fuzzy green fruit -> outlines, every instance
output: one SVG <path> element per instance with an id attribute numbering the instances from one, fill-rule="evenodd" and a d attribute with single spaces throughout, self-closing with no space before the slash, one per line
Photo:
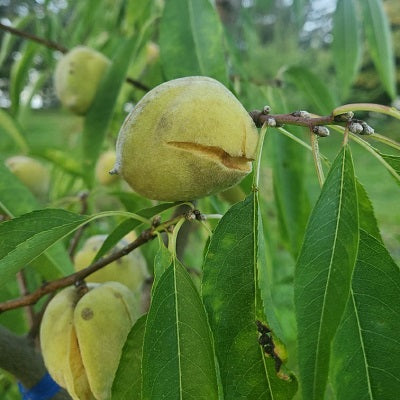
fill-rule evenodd
<path id="1" fill-rule="evenodd" d="M 56 94 L 63 106 L 75 113 L 82 115 L 86 113 L 92 103 L 98 88 L 100 82 L 110 62 L 104 55 L 92 49 L 82 46 L 77 46 L 60 59 L 55 69 L 54 80 Z"/>
<path id="2" fill-rule="evenodd" d="M 109 282 L 102 285 L 90 284 L 88 292 L 81 297 L 75 287 L 69 287 L 59 292 L 51 301 L 45 311 L 41 325 L 40 336 L 42 352 L 45 364 L 50 374 L 58 384 L 66 389 L 74 400 L 107 400 L 111 398 L 111 387 L 125 340 L 138 315 L 132 293 L 122 284 L 115 282 Z"/>
<path id="3" fill-rule="evenodd" d="M 103 268 L 88 276 L 85 280 L 89 282 L 95 282 L 99 283 L 113 281 L 122 283 L 135 293 L 140 294 L 140 290 L 144 281 L 147 276 L 146 262 L 139 248 L 134 251 L 123 257 L 111 263 Z M 76 255 L 74 260 L 75 268 L 78 271 L 90 265 L 98 251 L 101 247 L 107 237 L 106 235 L 94 235 L 86 241 L 81 249 Z M 116 247 L 121 248 L 129 243 L 123 238 Z"/>
<path id="4" fill-rule="evenodd" d="M 38 161 L 32 158 L 18 155 L 8 158 L 5 163 L 12 173 L 16 175 L 21 182 L 29 188 L 32 193 L 39 197 L 45 197 L 48 193 L 50 181 L 50 175 L 48 170 Z"/>
<path id="5" fill-rule="evenodd" d="M 101 154 L 96 165 L 95 174 L 97 181 L 101 184 L 106 186 L 111 184 L 118 180 L 118 175 L 113 175 L 109 173 L 112 169 L 115 163 L 116 159 L 116 155 L 115 151 L 111 150 Z"/>
<path id="6" fill-rule="evenodd" d="M 219 192 L 236 184 L 251 171 L 258 139 L 257 130 L 251 118 L 241 104 L 227 88 L 217 81 L 207 77 L 196 76 L 177 79 L 161 84 L 145 95 L 126 119 L 119 133 L 117 144 L 117 159 L 114 172 L 119 173 L 136 192 L 151 199 L 166 201 L 191 200 Z"/>

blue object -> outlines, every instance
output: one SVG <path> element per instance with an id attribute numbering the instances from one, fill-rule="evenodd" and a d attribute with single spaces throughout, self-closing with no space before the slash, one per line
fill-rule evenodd
<path id="1" fill-rule="evenodd" d="M 42 378 L 36 385 L 29 389 L 27 389 L 23 386 L 21 382 L 18 382 L 18 386 L 19 390 L 22 395 L 22 400 L 48 400 L 52 398 L 61 388 L 51 377 L 48 372 Z"/>

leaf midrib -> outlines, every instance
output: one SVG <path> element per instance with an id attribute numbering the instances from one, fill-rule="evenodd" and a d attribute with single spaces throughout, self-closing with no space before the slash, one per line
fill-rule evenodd
<path id="1" fill-rule="evenodd" d="M 342 210 L 343 194 L 344 184 L 343 185 L 344 177 L 344 166 L 346 159 L 346 150 L 343 151 L 343 156 L 341 176 L 341 181 L 339 199 L 339 203 L 337 219 L 331 257 L 329 264 L 329 267 L 327 281 L 325 288 L 323 301 L 322 308 L 322 313 L 319 326 L 316 352 L 316 356 L 314 365 L 313 378 L 313 399 L 315 399 L 316 389 L 316 385 L 317 381 L 316 376 L 318 369 L 318 357 L 320 345 L 322 324 L 324 320 L 325 308 L 327 293 L 329 285 L 332 268 L 332 264 L 336 248 L 339 227 L 341 214 Z"/>

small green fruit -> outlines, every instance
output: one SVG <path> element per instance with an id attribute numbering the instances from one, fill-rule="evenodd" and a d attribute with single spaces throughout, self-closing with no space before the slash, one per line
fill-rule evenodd
<path id="1" fill-rule="evenodd" d="M 123 345 L 130 330 L 138 315 L 132 293 L 122 284 L 115 282 L 109 282 L 102 285 L 91 284 L 88 292 L 81 297 L 75 287 L 69 287 L 59 292 L 51 301 L 45 311 L 41 325 L 40 336 L 42 352 L 45 364 L 53 379 L 61 386 L 66 389 L 74 400 L 109 400 L 111 396 L 111 388 L 114 376 L 117 369 Z"/>
<path id="2" fill-rule="evenodd" d="M 56 94 L 59 99 L 64 106 L 75 113 L 82 115 L 86 113 L 92 103 L 98 88 L 100 82 L 110 62 L 104 55 L 92 49 L 82 46 L 77 46 L 60 59 L 56 67 L 54 79 Z"/>
<path id="3" fill-rule="evenodd" d="M 139 248 L 123 257 L 113 262 L 92 274 L 87 277 L 85 281 L 99 283 L 111 281 L 119 282 L 125 285 L 133 292 L 138 294 L 147 275 L 146 262 Z M 74 260 L 75 268 L 78 271 L 90 265 L 98 251 L 101 247 L 107 237 L 106 235 L 95 235 L 88 239 L 84 244 L 82 248 L 76 255 Z M 129 243 L 123 238 L 116 247 L 121 248 Z"/>
<path id="4" fill-rule="evenodd" d="M 48 193 L 50 181 L 50 175 L 48 170 L 38 161 L 29 157 L 19 155 L 8 158 L 5 163 L 12 173 L 16 175 L 21 182 L 28 187 L 33 194 L 39 197 L 45 197 Z"/>
<path id="5" fill-rule="evenodd" d="M 116 155 L 115 151 L 111 150 L 100 155 L 100 156 L 96 165 L 95 174 L 97 181 L 101 184 L 106 186 L 111 184 L 118 180 L 118 175 L 112 175 L 109 173 L 112 169 L 115 163 L 116 159 Z"/>
<path id="6" fill-rule="evenodd" d="M 236 184 L 251 171 L 258 139 L 257 130 L 251 118 L 241 104 L 227 88 L 217 81 L 207 77 L 195 76 L 172 80 L 156 87 L 143 97 L 126 119 L 119 133 L 117 144 L 117 159 L 114 171 L 120 174 L 136 192 L 151 199 L 167 201 L 191 200 L 219 192 Z"/>

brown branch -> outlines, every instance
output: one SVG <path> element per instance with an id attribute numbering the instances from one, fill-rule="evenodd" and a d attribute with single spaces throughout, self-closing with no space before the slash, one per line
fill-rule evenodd
<path id="1" fill-rule="evenodd" d="M 287 114 L 270 114 L 270 109 L 267 105 L 263 111 L 258 110 L 254 110 L 249 113 L 257 127 L 261 127 L 265 122 L 268 126 L 276 127 L 282 126 L 286 124 L 306 127 L 319 136 L 324 137 L 328 136 L 329 132 L 325 126 L 328 125 L 333 125 L 348 126 L 350 132 L 363 135 L 371 135 L 374 131 L 371 127 L 362 120 L 353 118 L 354 114 L 351 112 L 347 112 L 339 115 L 317 116 L 313 116 L 307 112 L 303 111 L 297 111 Z"/>
<path id="2" fill-rule="evenodd" d="M 4 327 L 0 325 L 0 368 L 5 370 L 16 377 L 23 385 L 26 388 L 30 388 L 36 385 L 45 374 L 46 370 L 41 354 L 34 348 L 26 337 L 16 335 Z M 71 399 L 65 390 L 61 389 L 56 395 L 52 397 L 52 400 L 66 400 Z"/>
<path id="3" fill-rule="evenodd" d="M 45 46 L 46 47 L 54 50 L 59 51 L 64 54 L 68 52 L 68 48 L 65 47 L 55 42 L 44 39 L 35 35 L 15 28 L 4 24 L 0 23 L 0 29 L 8 32 L 15 35 L 35 42 Z M 134 79 L 127 76 L 126 82 L 137 88 L 146 92 L 147 92 L 151 89 L 149 87 Z"/>
<path id="4" fill-rule="evenodd" d="M 182 218 L 189 218 L 189 213 L 172 218 L 159 226 L 154 226 L 142 232 L 137 239 L 122 248 L 107 256 L 101 258 L 86 268 L 65 277 L 49 282 L 44 283 L 40 288 L 29 294 L 16 299 L 9 300 L 0 304 L 0 313 L 13 309 L 34 304 L 45 295 L 83 280 L 88 276 L 93 273 L 114 261 L 128 254 L 138 247 L 152 240 L 156 237 L 157 233 L 167 229 L 174 225 Z"/>
<path id="5" fill-rule="evenodd" d="M 27 283 L 24 271 L 20 270 L 17 274 L 16 276 L 19 289 L 22 296 L 26 296 L 29 295 L 29 291 L 27 287 Z M 26 308 L 26 314 L 28 322 L 28 326 L 31 327 L 33 324 L 35 320 L 35 313 L 33 308 L 32 305 Z"/>
<path id="6" fill-rule="evenodd" d="M 1 29 L 10 33 L 38 43 L 47 47 L 51 49 L 59 51 L 62 53 L 67 53 L 68 49 L 61 45 L 55 42 L 47 40 L 30 33 L 11 27 L 11 26 L 0 23 L 0 29 Z"/>

